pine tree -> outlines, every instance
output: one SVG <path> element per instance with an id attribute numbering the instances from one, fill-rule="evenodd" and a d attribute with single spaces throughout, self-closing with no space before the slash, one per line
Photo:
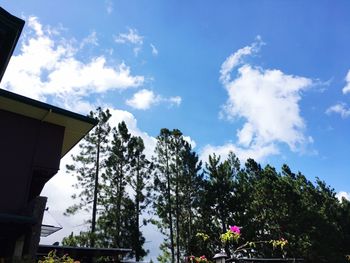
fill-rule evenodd
<path id="1" fill-rule="evenodd" d="M 108 158 L 106 162 L 106 171 L 103 175 L 104 184 L 103 191 L 104 197 L 103 204 L 104 210 L 100 218 L 101 227 L 104 231 L 104 242 L 110 247 L 120 247 L 122 238 L 121 234 L 122 230 L 122 221 L 123 213 L 125 210 L 125 206 L 128 202 L 127 198 L 128 198 L 125 188 L 126 188 L 130 169 L 128 150 L 128 144 L 131 136 L 124 121 L 119 123 L 117 128 L 113 128 L 112 133 L 113 138 L 112 140 Z"/>
<path id="2" fill-rule="evenodd" d="M 155 154 L 154 160 L 156 171 L 154 177 L 154 187 L 156 195 L 154 197 L 154 207 L 155 207 L 157 216 L 162 220 L 156 224 L 160 229 L 162 233 L 168 236 L 170 244 L 163 246 L 170 247 L 171 255 L 171 262 L 174 263 L 175 261 L 175 256 L 174 227 L 173 216 L 174 218 L 173 205 L 174 199 L 172 196 L 172 180 L 173 176 L 171 172 L 170 166 L 173 162 L 173 157 L 171 149 L 171 132 L 167 129 L 161 129 L 160 135 L 157 138 L 157 143 L 155 151 L 156 155 Z M 167 232 L 169 229 L 169 233 Z"/>
<path id="3" fill-rule="evenodd" d="M 145 210 L 148 205 L 150 201 L 150 191 L 145 192 L 150 186 L 150 169 L 152 169 L 152 165 L 146 158 L 145 154 L 143 153 L 145 149 L 143 141 L 141 137 L 137 137 L 133 136 L 130 140 L 128 150 L 129 148 L 129 152 L 131 167 L 129 180 L 129 184 L 134 191 L 135 215 L 135 224 L 134 222 L 135 229 L 134 240 L 133 244 L 134 244 L 135 257 L 136 261 L 140 261 L 147 253 L 143 248 L 145 240 L 140 230 L 141 225 L 140 221 L 140 217 Z"/>
<path id="4" fill-rule="evenodd" d="M 184 138 L 182 133 L 177 129 L 170 131 L 167 129 L 162 129 L 158 139 L 154 161 L 156 169 L 154 187 L 156 193 L 154 203 L 157 214 L 160 220 L 156 223 L 160 229 L 167 237 L 162 248 L 165 258 L 168 256 L 166 249 L 170 249 L 171 262 L 179 262 L 183 255 L 190 253 L 190 244 L 193 239 L 193 235 L 192 224 L 193 218 L 195 197 L 200 188 L 199 183 L 198 171 L 201 169 L 201 165 L 198 161 L 198 156 L 192 150 L 190 145 Z"/>
<path id="5" fill-rule="evenodd" d="M 79 203 L 73 205 L 67 208 L 65 215 L 73 215 L 82 210 L 88 211 L 92 211 L 91 230 L 87 233 L 83 233 L 81 234 L 89 236 L 89 245 L 93 247 L 95 244 L 95 236 L 96 222 L 97 208 L 101 203 L 99 191 L 100 190 L 99 179 L 100 170 L 104 168 L 104 157 L 107 151 L 108 141 L 108 136 L 110 131 L 110 127 L 108 121 L 111 116 L 108 109 L 104 112 L 99 106 L 95 112 L 90 112 L 89 117 L 97 119 L 99 124 L 88 134 L 85 137 L 79 145 L 81 152 L 77 155 L 72 157 L 74 163 L 66 166 L 67 170 L 67 173 L 77 177 L 78 182 L 73 186 L 77 189 L 81 190 L 78 195 L 74 194 L 71 198 L 78 199 Z"/>
<path id="6" fill-rule="evenodd" d="M 195 237 L 196 233 L 196 229 L 194 228 L 195 216 L 198 212 L 199 198 L 203 188 L 203 176 L 200 172 L 202 163 L 200 162 L 197 154 L 192 149 L 191 145 L 187 141 L 182 141 L 183 145 L 180 156 L 181 160 L 181 177 L 179 178 L 180 192 L 180 210 L 179 222 L 181 227 L 179 231 L 180 241 L 179 246 L 184 256 L 193 255 L 193 248 L 196 243 Z"/>
<path id="7" fill-rule="evenodd" d="M 98 223 L 101 233 L 100 233 L 103 246 L 112 247 L 117 247 L 132 248 L 133 252 L 129 256 L 134 256 L 138 262 L 142 258 L 148 253 L 143 247 L 145 240 L 139 228 L 140 224 L 140 216 L 148 202 L 147 197 L 144 192 L 149 175 L 149 163 L 144 154 L 144 145 L 141 138 L 132 136 L 129 132 L 125 122 L 121 122 L 112 132 L 113 138 L 110 149 L 108 158 L 106 162 L 106 172 L 103 176 L 104 182 L 103 192 L 104 196 L 103 206 L 104 210 L 99 218 Z M 130 190 L 134 190 L 135 196 L 131 196 Z"/>

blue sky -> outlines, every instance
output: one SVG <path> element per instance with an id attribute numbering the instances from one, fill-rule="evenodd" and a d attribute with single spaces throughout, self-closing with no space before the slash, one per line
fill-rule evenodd
<path id="1" fill-rule="evenodd" d="M 48 1 L 36 0 L 30 1 L 4 0 L 1 7 L 26 20 L 26 26 L 2 83 L 3 88 L 85 114 L 98 105 L 109 106 L 115 112 L 113 123 L 125 120 L 133 133 L 143 136 L 150 154 L 160 128 L 179 128 L 195 144 L 195 149 L 204 160 L 213 150 L 225 156 L 229 150 L 234 150 L 242 160 L 250 156 L 264 164 L 270 163 L 278 168 L 285 162 L 295 171 L 302 171 L 311 181 L 317 176 L 345 195 L 350 192 L 350 182 L 348 162 L 350 154 L 350 54 L 349 50 L 350 32 L 349 1 L 225 1 L 150 0 Z M 58 189 L 67 181 L 62 172 L 52 184 Z M 51 199 L 57 200 L 61 198 L 58 191 Z"/>

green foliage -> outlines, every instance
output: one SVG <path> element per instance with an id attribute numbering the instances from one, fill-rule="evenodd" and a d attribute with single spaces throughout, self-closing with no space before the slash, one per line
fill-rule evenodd
<path id="1" fill-rule="evenodd" d="M 94 118 L 99 121 L 97 125 L 89 134 L 87 134 L 79 145 L 80 150 L 79 154 L 72 157 L 74 163 L 66 166 L 67 172 L 68 173 L 77 178 L 77 182 L 74 186 L 80 193 L 72 195 L 72 198 L 79 202 L 71 206 L 66 209 L 65 216 L 73 215 L 82 210 L 92 213 L 92 220 L 88 222 L 91 226 L 91 235 L 83 233 L 81 239 L 85 241 L 85 237 L 89 238 L 88 242 L 91 246 L 95 246 L 95 233 L 97 212 L 98 208 L 101 203 L 101 199 L 99 179 L 99 173 L 105 168 L 103 158 L 107 152 L 108 138 L 110 128 L 108 121 L 111 116 L 109 110 L 103 111 L 100 107 L 94 112 L 90 112 L 89 117 Z"/>
<path id="2" fill-rule="evenodd" d="M 148 253 L 143 247 L 145 239 L 139 229 L 140 223 L 140 215 L 147 205 L 146 183 L 149 177 L 149 168 L 150 164 L 143 153 L 144 149 L 143 140 L 139 137 L 131 136 L 124 121 L 112 130 L 112 141 L 107 140 L 111 130 L 108 123 L 110 115 L 108 110 L 104 112 L 99 107 L 96 112 L 89 115 L 98 119 L 99 123 L 95 129 L 87 135 L 79 146 L 81 151 L 78 155 L 73 157 L 74 164 L 67 166 L 68 173 L 77 176 L 78 182 L 76 188 L 80 191 L 79 195 L 74 195 L 73 198 L 79 199 L 79 203 L 67 209 L 66 214 L 73 214 L 83 209 L 90 211 L 92 207 L 92 203 L 96 202 L 97 213 L 93 209 L 92 223 L 96 217 L 96 224 L 86 231 L 82 231 L 77 235 L 71 235 L 63 239 L 63 244 L 71 246 L 82 246 L 113 247 L 132 248 L 133 252 L 129 256 L 135 256 L 139 261 Z M 125 190 L 129 186 L 137 193 L 133 197 Z"/>
<path id="3" fill-rule="evenodd" d="M 190 254 L 195 240 L 195 235 L 196 231 L 194 225 L 196 218 L 196 210 L 198 206 L 199 197 L 199 193 L 201 189 L 201 177 L 197 175 L 201 168 L 201 164 L 196 153 L 192 151 L 190 144 L 184 138 L 180 130 L 175 129 L 171 131 L 167 129 L 162 129 L 157 139 L 157 145 L 155 151 L 155 155 L 153 159 L 155 168 L 153 173 L 154 179 L 153 188 L 154 192 L 153 199 L 153 204 L 156 214 L 159 219 L 156 223 L 160 230 L 167 238 L 168 246 L 162 246 L 166 257 L 168 252 L 165 250 L 170 249 L 171 262 L 179 262 L 184 255 Z"/>
<path id="4" fill-rule="evenodd" d="M 93 116 L 101 118 L 100 126 L 84 139 L 80 147 L 81 151 L 79 155 L 73 157 L 74 163 L 67 166 L 68 172 L 78 178 L 77 188 L 80 192 L 72 197 L 78 200 L 77 204 L 67 209 L 67 214 L 73 214 L 83 209 L 90 211 L 94 195 L 96 169 L 99 168 L 101 176 L 98 186 L 97 202 L 98 206 L 96 232 L 92 235 L 91 231 L 82 232 L 76 236 L 72 234 L 64 240 L 64 244 L 75 246 L 88 246 L 91 239 L 96 240 L 96 245 L 108 247 L 132 247 L 137 260 L 141 260 L 147 253 L 143 247 L 145 239 L 142 234 L 143 222 L 139 219 L 143 217 L 150 203 L 155 216 L 148 220 L 157 226 L 165 238 L 161 246 L 162 254 L 158 257 L 159 262 L 179 262 L 184 256 L 205 254 L 209 259 L 218 251 L 224 249 L 230 255 L 233 244 L 242 256 L 270 257 L 281 257 L 285 256 L 303 258 L 308 262 L 346 262 L 346 255 L 350 255 L 350 202 L 345 199 L 339 202 L 333 189 L 320 179 L 312 182 L 300 172 L 294 174 L 287 165 L 283 165 L 280 172 L 270 165 L 263 167 L 252 159 L 248 159 L 245 164 L 241 164 L 236 155 L 231 152 L 225 160 L 212 153 L 203 169 L 198 157 L 179 130 L 162 129 L 159 134 L 152 163 L 146 159 L 144 152 L 145 147 L 141 138 L 132 136 L 123 122 L 112 130 L 112 141 L 108 141 L 109 128 L 107 121 L 110 114 L 99 109 Z M 245 232 L 243 236 L 228 232 L 230 226 L 236 224 Z M 101 157 L 98 167 L 96 160 L 98 140 L 99 141 Z"/>
<path id="5" fill-rule="evenodd" d="M 201 232 L 199 232 L 196 234 L 196 238 L 197 237 L 203 241 L 207 241 L 209 238 L 210 237 L 206 234 Z"/>
<path id="6" fill-rule="evenodd" d="M 240 235 L 229 230 L 224 233 L 220 235 L 220 239 L 221 241 L 224 245 L 229 243 L 234 242 L 238 243 L 239 237 L 240 239 Z"/>
<path id="7" fill-rule="evenodd" d="M 92 238 L 91 235 L 93 235 L 90 231 L 88 232 L 81 231 L 78 235 L 74 235 L 72 231 L 68 237 L 64 237 L 62 241 L 62 245 L 66 246 L 79 247 L 88 247 L 90 246 L 90 242 Z"/>
<path id="8" fill-rule="evenodd" d="M 52 251 L 51 250 L 47 256 L 46 257 L 45 255 L 43 260 L 39 260 L 38 263 L 73 263 L 78 261 L 75 261 L 67 255 L 63 255 L 62 257 L 57 256 L 55 250 Z"/>

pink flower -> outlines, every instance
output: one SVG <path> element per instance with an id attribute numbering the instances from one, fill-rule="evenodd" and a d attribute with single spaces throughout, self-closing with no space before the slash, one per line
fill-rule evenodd
<path id="1" fill-rule="evenodd" d="M 206 259 L 205 255 L 203 255 L 199 258 L 202 259 Z"/>
<path id="2" fill-rule="evenodd" d="M 240 228 L 237 226 L 230 226 L 230 231 L 236 234 L 240 235 Z"/>

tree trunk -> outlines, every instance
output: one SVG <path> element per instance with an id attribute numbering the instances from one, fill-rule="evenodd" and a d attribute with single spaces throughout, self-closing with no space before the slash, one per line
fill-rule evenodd
<path id="1" fill-rule="evenodd" d="M 136 206 L 136 218 L 137 236 L 137 242 L 136 246 L 135 255 L 136 262 L 140 261 L 140 250 L 139 252 L 140 244 L 140 234 L 139 225 L 140 205 L 140 188 L 139 190 L 140 184 L 140 175 L 139 170 L 140 166 L 139 161 L 139 155 L 137 158 L 137 165 L 136 184 L 136 196 L 135 200 Z"/>
<path id="2" fill-rule="evenodd" d="M 179 224 L 180 216 L 179 197 L 179 167 L 178 162 L 179 164 L 178 156 L 179 152 L 178 151 L 178 146 L 176 149 L 176 163 L 175 167 L 176 171 L 176 187 L 175 191 L 176 205 L 176 253 L 177 257 L 176 258 L 178 263 L 180 262 L 180 228 Z"/>
<path id="3" fill-rule="evenodd" d="M 167 185 L 167 194 L 169 210 L 169 223 L 170 239 L 171 253 L 172 261 L 170 262 L 174 263 L 175 261 L 174 239 L 173 230 L 172 208 L 171 195 L 171 184 L 169 168 L 169 164 L 168 147 L 168 142 L 166 142 L 166 167 Z"/>
<path id="4" fill-rule="evenodd" d="M 93 205 L 92 214 L 91 237 L 91 244 L 90 242 L 91 247 L 94 247 L 95 245 L 95 237 L 96 217 L 97 206 L 98 186 L 99 169 L 99 165 L 100 145 L 100 130 L 98 127 L 98 138 L 97 145 L 96 164 L 95 181 L 94 190 L 94 194 Z"/>

